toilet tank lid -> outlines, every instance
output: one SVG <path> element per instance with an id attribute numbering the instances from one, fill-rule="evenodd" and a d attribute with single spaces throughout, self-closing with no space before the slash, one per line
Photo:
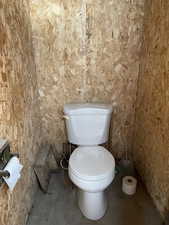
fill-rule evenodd
<path id="1" fill-rule="evenodd" d="M 111 114 L 112 112 L 112 105 L 110 104 L 105 104 L 89 103 L 77 103 L 73 104 L 65 104 L 64 107 L 64 113 L 69 115 L 76 114 Z"/>

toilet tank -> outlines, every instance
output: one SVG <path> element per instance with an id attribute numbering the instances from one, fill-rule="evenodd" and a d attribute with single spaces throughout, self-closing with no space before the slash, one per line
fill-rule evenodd
<path id="1" fill-rule="evenodd" d="M 80 145 L 97 145 L 105 143 L 108 140 L 110 123 L 112 111 L 112 106 L 108 104 L 94 104 L 89 103 L 85 104 L 66 104 L 64 107 L 64 112 L 66 121 L 66 125 L 68 137 L 69 142 L 73 144 Z"/>

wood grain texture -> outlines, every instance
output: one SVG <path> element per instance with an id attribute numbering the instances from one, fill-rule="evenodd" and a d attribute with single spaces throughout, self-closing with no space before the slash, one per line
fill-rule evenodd
<path id="1" fill-rule="evenodd" d="M 115 156 L 121 156 L 126 148 L 130 151 L 133 131 L 134 112 L 135 110 L 134 105 L 136 93 L 139 63 L 139 55 L 141 43 L 144 0 L 123 1 L 113 0 L 102 1 L 86 0 L 66 1 L 68 0 L 31 0 L 31 19 L 32 23 L 35 58 L 38 76 L 38 82 L 40 98 L 40 107 L 42 114 L 43 137 L 45 141 L 56 144 L 65 141 L 64 121 L 62 120 L 63 106 L 65 103 L 76 102 L 99 102 L 112 103 L 114 107 L 113 120 L 111 131 L 111 149 Z"/>
<path id="2" fill-rule="evenodd" d="M 143 42 L 143 46 L 138 86 L 138 90 L 136 114 L 135 130 L 133 152 L 137 168 L 142 176 L 149 192 L 153 198 L 156 205 L 162 214 L 165 216 L 169 215 L 169 135 L 168 137 L 169 131 L 169 12 L 169 2 L 160 0 L 147 0 L 145 6 L 144 31 Z"/>
<path id="3" fill-rule="evenodd" d="M 12 152 L 19 153 L 21 162 L 24 166 L 21 178 L 12 193 L 10 193 L 6 186 L 1 187 L 0 194 L 0 225 L 21 225 L 25 224 L 25 220 L 32 203 L 32 197 L 35 190 L 35 178 L 33 172 L 32 166 L 34 162 L 36 153 L 38 151 L 40 142 L 40 132 L 39 107 L 37 95 L 37 82 L 35 70 L 35 65 L 33 57 L 30 19 L 29 18 L 29 8 L 28 1 L 20 0 L 0 0 L 0 137 L 9 139 Z"/>

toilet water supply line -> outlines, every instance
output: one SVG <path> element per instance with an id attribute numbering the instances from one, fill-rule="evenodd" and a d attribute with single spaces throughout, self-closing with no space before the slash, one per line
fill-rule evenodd
<path id="1" fill-rule="evenodd" d="M 60 165 L 62 169 L 67 170 L 69 169 L 63 165 L 63 161 L 64 159 L 63 157 L 60 161 Z"/>
<path id="2" fill-rule="evenodd" d="M 69 117 L 65 115 L 63 115 L 63 119 L 69 120 Z"/>

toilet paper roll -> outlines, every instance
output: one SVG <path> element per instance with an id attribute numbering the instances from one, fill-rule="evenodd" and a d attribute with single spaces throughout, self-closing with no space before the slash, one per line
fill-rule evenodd
<path id="1" fill-rule="evenodd" d="M 7 170 L 9 172 L 10 176 L 9 178 L 5 177 L 3 177 L 3 178 L 11 191 L 13 191 L 14 188 L 16 184 L 20 177 L 20 173 L 23 167 L 23 165 L 21 165 L 18 158 L 14 156 L 14 157 L 11 158 L 5 167 L 4 170 Z"/>
<path id="2" fill-rule="evenodd" d="M 130 176 L 125 176 L 122 180 L 122 191 L 126 194 L 131 195 L 135 194 L 137 185 L 137 181 L 134 177 Z"/>

